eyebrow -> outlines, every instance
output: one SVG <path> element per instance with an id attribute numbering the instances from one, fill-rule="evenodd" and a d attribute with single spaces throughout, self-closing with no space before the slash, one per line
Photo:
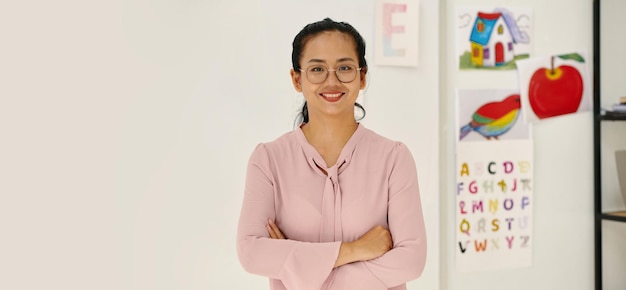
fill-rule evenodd
<path id="1" fill-rule="evenodd" d="M 325 60 L 317 59 L 311 59 L 306 63 L 326 63 L 326 61 Z M 355 60 L 349 57 L 345 57 L 337 60 L 337 62 L 342 62 L 351 61 L 355 62 Z"/>

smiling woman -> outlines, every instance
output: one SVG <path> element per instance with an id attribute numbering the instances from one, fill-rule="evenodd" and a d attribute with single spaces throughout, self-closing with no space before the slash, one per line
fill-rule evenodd
<path id="1" fill-rule="evenodd" d="M 365 42 L 358 32 L 348 23 L 327 19 L 305 26 L 293 41 L 291 79 L 295 90 L 303 94 L 305 101 L 302 112 L 302 123 L 294 130 L 271 142 L 259 144 L 249 159 L 246 183 L 237 236 L 237 248 L 240 262 L 247 271 L 270 278 L 270 289 L 406 289 L 406 282 L 418 278 L 424 269 L 426 256 L 426 237 L 415 164 L 411 153 L 403 143 L 385 138 L 366 128 L 355 119 L 354 109 L 359 92 L 366 87 L 367 64 L 365 60 Z"/>

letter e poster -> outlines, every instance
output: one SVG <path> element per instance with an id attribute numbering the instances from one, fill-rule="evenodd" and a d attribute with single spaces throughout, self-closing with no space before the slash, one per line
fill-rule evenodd
<path id="1" fill-rule="evenodd" d="M 418 67 L 418 53 L 419 41 L 418 37 L 419 27 L 419 0 L 376 0 L 376 6 L 375 29 L 375 43 L 374 47 L 375 61 L 377 65 Z"/>
<path id="2" fill-rule="evenodd" d="M 527 267 L 532 265 L 533 225 L 533 145 L 531 135 L 531 125 L 524 122 L 519 90 L 457 90 L 456 107 L 456 162 L 455 237 L 456 267 L 459 272 L 487 271 L 510 268 Z"/>

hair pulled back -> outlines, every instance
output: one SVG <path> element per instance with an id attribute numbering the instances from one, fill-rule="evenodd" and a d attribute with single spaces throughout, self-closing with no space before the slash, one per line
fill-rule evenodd
<path id="1" fill-rule="evenodd" d="M 337 22 L 329 18 L 322 19 L 323 20 L 306 25 L 295 37 L 292 44 L 292 66 L 295 72 L 299 72 L 301 68 L 300 64 L 300 60 L 302 56 L 302 51 L 308 40 L 317 35 L 323 32 L 332 31 L 338 31 L 347 34 L 353 39 L 358 57 L 359 67 L 361 67 L 363 72 L 367 72 L 367 63 L 365 57 L 365 41 L 356 29 L 348 23 L 344 22 Z M 305 101 L 297 119 L 297 123 L 308 123 L 309 121 L 307 102 Z M 366 113 L 362 105 L 355 103 L 355 105 L 362 113 L 360 117 L 356 120 L 360 120 L 364 118 Z"/>

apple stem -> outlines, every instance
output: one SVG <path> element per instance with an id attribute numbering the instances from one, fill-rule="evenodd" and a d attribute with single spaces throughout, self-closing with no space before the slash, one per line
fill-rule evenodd
<path id="1" fill-rule="evenodd" d="M 555 73 L 554 68 L 554 64 L 555 56 L 551 56 L 551 61 L 550 74 L 553 75 Z"/>

